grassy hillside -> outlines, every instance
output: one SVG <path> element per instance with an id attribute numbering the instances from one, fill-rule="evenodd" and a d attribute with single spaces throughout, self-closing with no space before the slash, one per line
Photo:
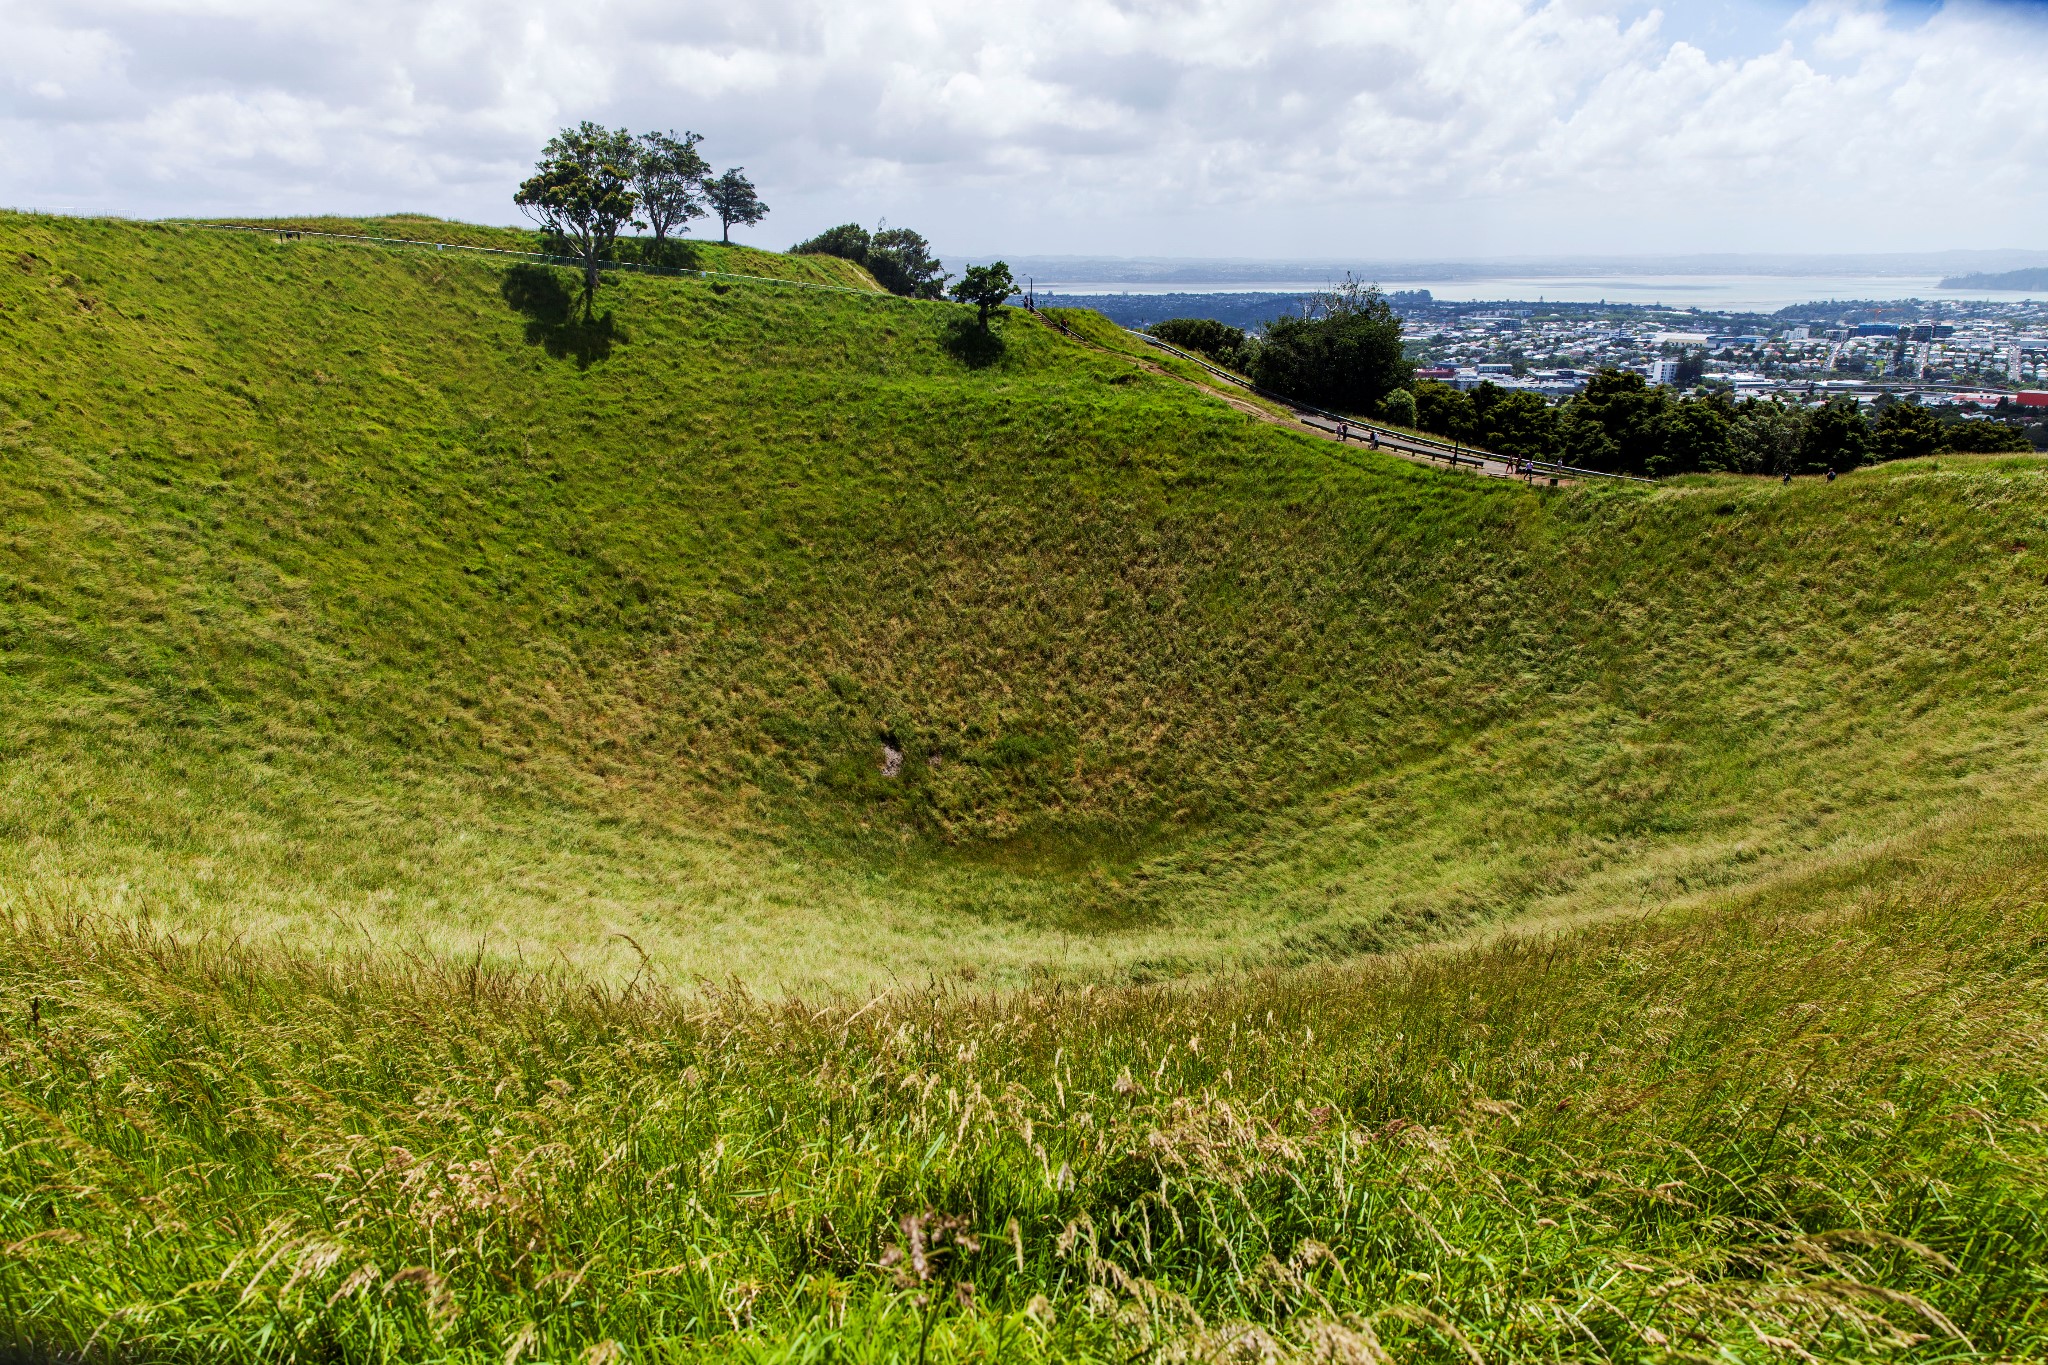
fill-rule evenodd
<path id="1" fill-rule="evenodd" d="M 548 279 L 484 259 L 139 225 L 0 218 L 0 517 L 0 884 L 15 904 L 145 913 L 308 943 L 343 937 L 569 959 L 630 974 L 643 950 L 664 968 L 776 985 L 861 982 L 956 969 L 1158 975 L 1225 961 L 1303 961 L 1520 917 L 1570 917 L 1789 874 L 1990 803 L 2039 765 L 2043 500 L 2032 461 L 1897 465 L 1837 483 L 1536 491 L 1418 468 L 1278 432 L 1182 386 L 1011 315 L 987 340 L 951 305 L 682 279 L 609 281 L 597 325 L 565 315 Z"/>
<path id="2" fill-rule="evenodd" d="M 249 218 L 231 220 L 233 224 L 349 236 L 362 236 L 530 253 L 538 251 L 538 234 L 531 229 L 486 226 L 444 220 L 425 215 L 399 214 L 369 219 L 353 219 L 333 217 Z M 794 256 L 736 244 L 677 237 L 670 242 L 676 264 L 691 269 L 875 290 L 880 288 L 863 266 L 831 256 Z"/>
<path id="3" fill-rule="evenodd" d="M 985 337 L 962 309 L 861 292 L 660 277 L 608 281 L 587 323 L 558 275 L 467 254 L 0 215 L 0 1350 L 41 1359 L 289 1361 L 1589 1360 L 2037 1359 L 2048 1352 L 2048 957 L 2041 760 L 2048 499 L 2037 459 L 1921 461 L 1788 488 L 1736 479 L 1544 491 L 1424 468 L 1284 432 L 1122 355 L 1011 314 Z"/>

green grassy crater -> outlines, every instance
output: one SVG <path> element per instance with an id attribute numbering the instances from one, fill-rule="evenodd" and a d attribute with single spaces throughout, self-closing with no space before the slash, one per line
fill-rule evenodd
<path id="1" fill-rule="evenodd" d="M 2048 1353 L 2048 857 L 2042 786 L 2048 488 L 2035 458 L 1943 458 L 1817 481 L 1530 489 L 1308 439 L 1235 409 L 1081 316 L 1082 342 L 1011 312 L 985 337 L 962 308 L 891 298 L 843 263 L 700 245 L 704 276 L 609 279 L 589 320 L 548 270 L 464 252 L 0 214 L 0 1359 L 45 1362 L 1160 1362 L 2025 1360 Z M 404 217 L 297 225 L 474 245 L 519 245 L 504 231 Z"/>
<path id="2" fill-rule="evenodd" d="M 19 903 L 138 913 L 298 943 L 369 939 L 631 972 L 642 950 L 665 968 L 783 989 L 972 970 L 1128 976 L 1340 956 L 1532 917 L 1575 917 L 1781 876 L 1991 801 L 2038 765 L 2047 504 L 2032 460 L 1912 463 L 1825 484 L 1527 490 L 1299 438 L 1012 313 L 985 345 L 961 309 L 884 296 L 664 277 L 607 281 L 597 324 L 547 311 L 549 280 L 481 256 L 12 215 L 0 239 L 0 879 Z M 847 282 L 840 264 L 705 246 L 718 268 Z"/>

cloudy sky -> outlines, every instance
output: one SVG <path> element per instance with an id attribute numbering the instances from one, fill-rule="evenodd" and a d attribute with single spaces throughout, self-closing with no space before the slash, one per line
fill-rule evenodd
<path id="1" fill-rule="evenodd" d="M 148 216 L 413 210 L 489 222 L 518 221 L 509 196 L 547 134 L 567 120 L 698 131 L 717 166 L 744 164 L 774 211 L 747 239 L 775 247 L 847 218 L 918 226 L 946 251 L 1383 259 L 1519 254 L 2048 248 L 2048 4 L 1999 0 L 1908 3 L 1709 0 L 1660 7 L 1586 0 L 554 0 L 0 0 L 0 205 Z"/>

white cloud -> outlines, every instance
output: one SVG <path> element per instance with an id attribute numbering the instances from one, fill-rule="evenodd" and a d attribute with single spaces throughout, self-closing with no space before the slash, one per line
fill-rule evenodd
<path id="1" fill-rule="evenodd" d="M 1841 0 L 1727 10 L 1708 42 L 1659 11 L 1581 0 L 765 0 L 747 6 L 599 0 L 574 8 L 522 0 L 363 0 L 283 6 L 251 0 L 0 0 L 0 200 L 35 206 L 144 214 L 415 209 L 507 221 L 510 189 L 553 126 L 587 116 L 626 126 L 696 128 L 719 164 L 745 163 L 777 212 L 759 238 L 776 243 L 846 217 L 914 222 L 949 247 L 1267 255 L 1437 255 L 1558 250 L 2040 246 L 2048 132 L 2032 114 L 2047 20 L 2040 7 L 1967 1 L 1909 11 Z"/>

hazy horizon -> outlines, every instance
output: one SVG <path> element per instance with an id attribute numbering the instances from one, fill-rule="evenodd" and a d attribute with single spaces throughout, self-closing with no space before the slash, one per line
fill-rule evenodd
<path id="1" fill-rule="evenodd" d="M 1586 274 L 1755 275 L 1797 276 L 1824 273 L 1913 276 L 1935 273 L 1989 273 L 2048 266 L 2048 250 L 2009 249 L 1887 253 L 1753 253 L 1639 254 L 1563 253 L 1485 257 L 1273 257 L 1021 252 L 949 252 L 947 257 L 973 262 L 1001 258 L 1016 268 L 1043 267 L 1105 282 L 1169 282 L 1177 278 L 1220 278 L 1224 272 L 1239 271 L 1249 278 L 1394 271 L 1411 278 L 1499 277 L 1503 275 L 1573 277 Z"/>

